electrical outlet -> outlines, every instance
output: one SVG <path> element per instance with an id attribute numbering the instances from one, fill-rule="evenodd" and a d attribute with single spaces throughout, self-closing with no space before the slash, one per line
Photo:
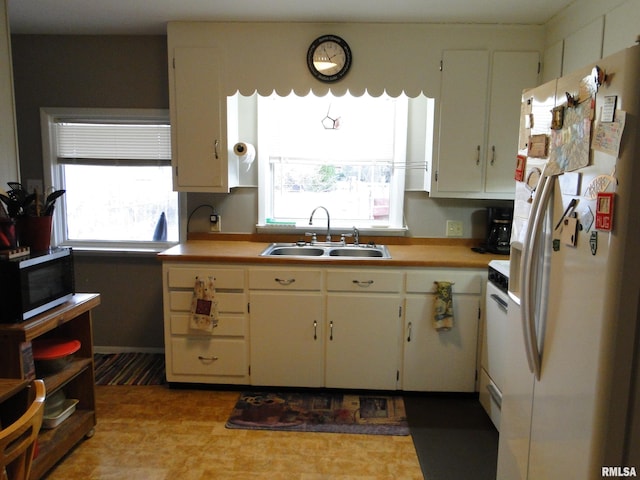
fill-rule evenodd
<path id="1" fill-rule="evenodd" d="M 221 230 L 221 216 L 218 214 L 211 214 L 210 217 L 210 232 L 220 232 Z"/>
<path id="2" fill-rule="evenodd" d="M 26 182 L 26 188 L 29 193 L 33 193 L 34 190 L 36 190 L 40 196 L 41 195 L 43 194 L 43 183 L 41 180 L 37 179 L 27 179 Z"/>
<path id="3" fill-rule="evenodd" d="M 460 221 L 447 220 L 446 225 L 446 237 L 463 237 L 463 223 Z"/>

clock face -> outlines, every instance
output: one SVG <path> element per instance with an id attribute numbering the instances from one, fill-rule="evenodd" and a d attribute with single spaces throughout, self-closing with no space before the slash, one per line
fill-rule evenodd
<path id="1" fill-rule="evenodd" d="M 314 40 L 309 48 L 307 55 L 307 64 L 310 71 L 318 80 L 325 82 L 334 82 L 343 78 L 346 74 L 351 66 L 352 58 L 350 49 L 347 43 L 340 37 L 333 35 L 325 35 Z"/>

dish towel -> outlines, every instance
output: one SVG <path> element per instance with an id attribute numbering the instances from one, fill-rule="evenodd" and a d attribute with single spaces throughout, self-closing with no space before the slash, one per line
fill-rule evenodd
<path id="1" fill-rule="evenodd" d="M 453 326 L 454 320 L 452 294 L 452 290 L 453 282 L 443 281 L 434 281 L 435 287 L 434 314 L 433 321 L 433 326 L 437 331 L 441 332 L 450 330 Z"/>
<path id="2" fill-rule="evenodd" d="M 191 306 L 190 329 L 211 332 L 217 326 L 218 320 L 218 303 L 215 297 L 215 278 L 210 276 L 205 280 L 196 277 Z"/>

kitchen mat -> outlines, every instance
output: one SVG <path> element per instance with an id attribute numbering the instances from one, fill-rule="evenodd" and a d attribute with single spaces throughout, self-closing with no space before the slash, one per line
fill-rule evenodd
<path id="1" fill-rule="evenodd" d="M 248 429 L 317 432 L 346 433 L 384 435 L 409 435 L 409 429 L 402 397 L 351 393 L 347 394 L 332 392 L 253 392 L 242 393 L 225 427 L 232 429 Z"/>

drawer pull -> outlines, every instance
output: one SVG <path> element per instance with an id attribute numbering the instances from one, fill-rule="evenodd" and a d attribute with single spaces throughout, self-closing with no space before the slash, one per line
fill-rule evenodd
<path id="1" fill-rule="evenodd" d="M 293 284 L 295 282 L 295 278 L 287 279 L 275 278 L 274 280 L 281 285 L 285 286 Z"/>
<path id="2" fill-rule="evenodd" d="M 353 280 L 352 282 L 360 287 L 365 288 L 370 287 L 374 282 L 373 280 L 363 281 L 357 280 Z"/>
<path id="3" fill-rule="evenodd" d="M 332 342 L 333 338 L 333 321 L 330 321 L 330 339 Z"/>
<path id="4" fill-rule="evenodd" d="M 209 357 L 202 356 L 198 356 L 198 359 L 202 362 L 206 364 L 210 364 L 219 359 L 219 357 L 217 356 L 207 356 Z"/>
<path id="5" fill-rule="evenodd" d="M 409 322 L 408 325 L 408 331 L 407 342 L 409 342 L 411 341 L 412 327 L 412 322 Z"/>
<path id="6" fill-rule="evenodd" d="M 317 325 L 318 325 L 317 321 L 314 320 L 313 324 L 314 330 L 314 340 L 317 340 Z"/>

